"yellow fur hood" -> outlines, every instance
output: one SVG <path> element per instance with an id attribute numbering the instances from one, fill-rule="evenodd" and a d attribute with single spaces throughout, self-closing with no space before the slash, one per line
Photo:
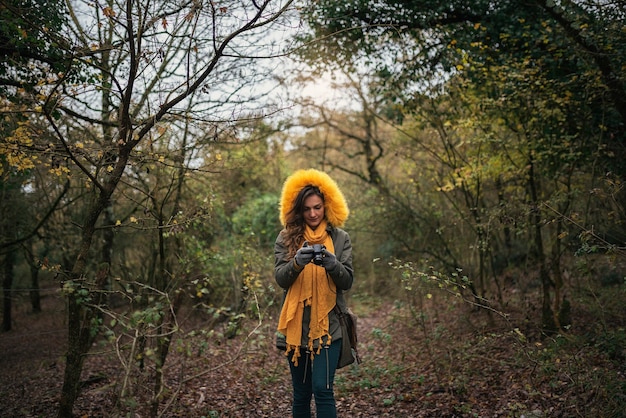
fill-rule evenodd
<path id="1" fill-rule="evenodd" d="M 313 185 L 319 188 L 324 195 L 326 220 L 334 227 L 342 227 L 349 215 L 349 209 L 344 196 L 337 184 L 329 175 L 321 171 L 314 169 L 308 169 L 306 170 L 299 170 L 287 178 L 283 186 L 280 203 L 280 222 L 284 227 L 287 213 L 291 210 L 293 203 L 301 189 L 309 185 Z"/>

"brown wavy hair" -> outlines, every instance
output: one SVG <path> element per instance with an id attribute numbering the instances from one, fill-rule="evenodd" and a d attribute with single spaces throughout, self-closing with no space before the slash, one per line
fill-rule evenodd
<path id="1" fill-rule="evenodd" d="M 285 220 L 285 228 L 283 232 L 285 243 L 289 251 L 290 256 L 294 256 L 297 251 L 302 245 L 304 241 L 305 222 L 304 217 L 304 202 L 308 197 L 316 195 L 320 197 L 325 204 L 324 195 L 317 186 L 311 185 L 307 185 L 300 190 L 295 199 L 292 208 L 286 213 Z"/>

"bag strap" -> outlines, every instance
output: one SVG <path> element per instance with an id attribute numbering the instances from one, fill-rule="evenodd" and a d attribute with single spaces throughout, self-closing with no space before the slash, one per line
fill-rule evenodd
<path id="1" fill-rule="evenodd" d="M 344 318 L 343 317 L 344 314 L 339 307 L 338 304 L 335 304 L 334 308 L 333 306 L 333 310 L 340 321 L 343 321 Z"/>

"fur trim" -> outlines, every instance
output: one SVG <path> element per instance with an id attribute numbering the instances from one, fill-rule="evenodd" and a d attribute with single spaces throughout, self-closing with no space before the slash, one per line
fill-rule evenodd
<path id="1" fill-rule="evenodd" d="M 344 196 L 337 184 L 329 175 L 321 171 L 314 169 L 298 170 L 286 180 L 283 186 L 280 203 L 280 222 L 285 227 L 286 215 L 291 209 L 296 198 L 301 189 L 309 185 L 313 185 L 319 188 L 324 195 L 326 220 L 334 227 L 342 227 L 349 215 L 349 209 Z"/>

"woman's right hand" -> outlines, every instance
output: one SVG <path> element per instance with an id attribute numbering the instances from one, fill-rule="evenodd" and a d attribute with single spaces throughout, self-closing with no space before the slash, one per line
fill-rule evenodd
<path id="1" fill-rule="evenodd" d="M 295 258 L 294 256 L 295 261 L 298 266 L 303 267 L 310 263 L 314 256 L 313 251 L 314 253 L 313 247 L 309 246 L 305 243 L 296 253 Z"/>

